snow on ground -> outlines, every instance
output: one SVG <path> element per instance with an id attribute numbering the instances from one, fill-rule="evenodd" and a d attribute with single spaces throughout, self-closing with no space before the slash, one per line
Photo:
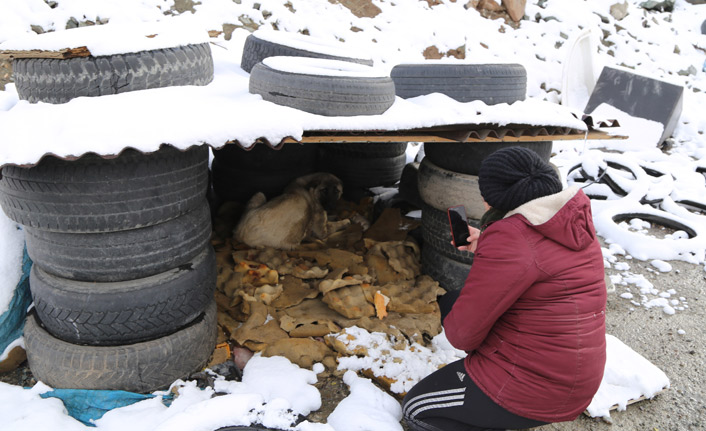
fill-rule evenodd
<path id="1" fill-rule="evenodd" d="M 615 0 L 554 0 L 529 2 L 520 29 L 513 29 L 500 20 L 482 19 L 476 11 L 463 9 L 464 2 L 448 2 L 432 7 L 420 0 L 372 1 L 382 12 L 374 18 L 357 18 L 340 4 L 299 0 L 263 2 L 252 0 L 203 0 L 180 18 L 164 15 L 173 6 L 170 0 L 58 0 L 53 8 L 42 0 L 0 0 L 0 43 L 30 37 L 34 25 L 57 34 L 37 40 L 69 44 L 72 33 L 63 31 L 68 20 L 110 22 L 108 29 L 159 21 L 169 24 L 178 19 L 203 32 L 180 34 L 149 41 L 124 37 L 93 38 L 91 48 L 97 52 L 133 49 L 143 43 L 176 43 L 203 38 L 204 30 L 221 30 L 224 23 L 252 22 L 292 33 L 303 31 L 374 59 L 377 68 L 388 70 L 398 63 L 423 61 L 422 50 L 434 44 L 442 52 L 460 48 L 474 62 L 519 62 L 527 68 L 529 102 L 496 108 L 476 103 L 458 104 L 436 94 L 396 103 L 386 114 L 372 118 L 327 118 L 276 107 L 247 92 L 247 74 L 238 66 L 247 30 L 235 29 L 231 39 L 211 39 L 216 69 L 215 81 L 206 87 L 168 88 L 89 99 L 78 99 L 60 106 L 19 102 L 13 84 L 0 93 L 1 163 L 35 163 L 50 144 L 55 151 L 77 155 L 90 150 L 110 152 L 128 144 L 149 151 L 166 141 L 182 147 L 206 142 L 217 147 L 234 138 L 246 144 L 261 136 L 275 142 L 287 136 L 300 137 L 305 129 L 405 128 L 455 122 L 573 122 L 558 103 L 562 89 L 562 70 L 574 37 L 589 28 L 608 36 L 597 48 L 597 64 L 622 67 L 685 87 L 683 111 L 674 133 L 674 147 L 665 153 L 655 146 L 662 126 L 603 106 L 600 115 L 621 120 L 620 134 L 630 135 L 628 140 L 555 142 L 553 160 L 570 183 L 581 183 L 586 192 L 604 199 L 592 199 L 595 228 L 604 240 L 604 264 L 618 274 L 611 276 L 619 296 L 636 307 L 660 307 L 667 315 L 688 310 L 690 300 L 672 289 L 662 292 L 635 270 L 635 260 L 648 261 L 656 274 L 673 271 L 668 261 L 679 260 L 706 266 L 703 205 L 706 201 L 706 116 L 706 74 L 702 69 L 706 55 L 706 37 L 699 32 L 704 16 L 684 0 L 676 0 L 674 13 L 648 12 L 639 7 L 640 0 L 628 0 L 628 15 L 620 21 L 609 14 Z M 216 426 L 257 422 L 301 431 L 399 430 L 398 402 L 352 371 L 343 377 L 352 392 L 329 417 L 328 424 L 301 423 L 294 428 L 287 428 L 294 416 L 317 409 L 322 400 L 313 385 L 321 366 L 305 371 L 280 358 L 254 358 L 246 368 L 243 383 L 220 381 L 216 389 L 225 395 L 213 397 L 213 390 L 198 390 L 193 382 L 175 382 L 180 395 L 167 407 L 158 397 L 111 411 L 96 422 L 97 429 L 212 429 Z M 42 384 L 26 389 L 0 383 L 0 412 L 4 429 L 43 429 L 81 430 L 87 428 L 67 415 L 60 400 L 38 396 L 49 389 Z M 655 369 L 640 361 L 630 349 L 608 336 L 610 372 L 606 373 L 606 382 L 651 396 L 669 383 Z M 430 347 L 395 353 L 404 366 L 395 370 L 404 389 L 430 371 L 439 362 L 461 356 L 439 336 Z M 17 281 L 23 237 L 15 224 L 0 215 L 3 243 L 0 249 L 0 313 Z M 348 358 L 341 369 L 386 368 L 385 354 Z M 623 403 L 636 394 L 630 393 L 617 400 L 597 396 L 592 405 L 596 416 L 607 416 L 607 406 Z M 662 232 L 654 220 L 661 217 L 674 221 L 676 227 Z M 358 337 L 367 341 L 378 335 L 359 332 Z M 610 177 L 614 186 L 593 181 Z M 274 374 L 286 379 L 286 385 L 270 377 Z M 628 376 L 621 363 L 636 372 Z M 36 127 L 36 119 L 41 117 L 43 127 Z M 636 216 L 616 217 L 627 212 Z"/>

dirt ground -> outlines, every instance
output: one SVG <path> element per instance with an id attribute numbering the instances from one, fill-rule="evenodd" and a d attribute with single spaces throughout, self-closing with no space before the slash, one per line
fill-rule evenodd
<path id="1" fill-rule="evenodd" d="M 624 411 L 611 413 L 612 424 L 583 415 L 574 421 L 548 425 L 536 429 L 543 431 L 569 431 L 579 430 L 602 431 L 636 431 L 701 430 L 706 429 L 706 379 L 703 372 L 706 368 L 706 337 L 703 327 L 706 320 L 706 272 L 703 267 L 682 262 L 670 262 L 674 269 L 666 274 L 647 270 L 648 262 L 631 262 L 632 272 L 642 274 L 660 290 L 675 289 L 680 297 L 685 297 L 689 307 L 672 315 L 665 314 L 661 308 L 646 309 L 618 296 L 625 291 L 625 287 L 618 285 L 615 292 L 608 295 L 607 314 L 607 333 L 615 336 L 664 371 L 670 379 L 671 387 L 651 400 L 644 400 L 631 405 Z M 339 376 L 335 374 L 321 375 L 316 387 L 321 391 L 322 407 L 307 418 L 314 422 L 324 422 L 339 402 L 348 395 L 348 389 Z M 29 388 L 36 383 L 25 362 L 20 368 L 0 375 L 0 381 Z M 618 272 L 608 269 L 609 274 Z"/>

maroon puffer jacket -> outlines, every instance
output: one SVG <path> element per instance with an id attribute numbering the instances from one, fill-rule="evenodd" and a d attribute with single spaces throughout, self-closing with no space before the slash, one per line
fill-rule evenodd
<path id="1" fill-rule="evenodd" d="M 588 406 L 602 379 L 605 363 L 605 317 L 606 291 L 602 253 L 593 227 L 589 198 L 578 188 L 570 188 L 557 194 L 534 200 L 514 210 L 503 219 L 492 224 L 481 235 L 471 269 L 460 296 L 443 323 L 447 337 L 453 346 L 469 353 L 465 361 L 466 369 L 475 383 L 499 405 L 516 414 L 532 419 L 550 422 L 573 420 Z"/>

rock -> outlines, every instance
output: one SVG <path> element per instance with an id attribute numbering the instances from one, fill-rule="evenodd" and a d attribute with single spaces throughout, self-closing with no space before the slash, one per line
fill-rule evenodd
<path id="1" fill-rule="evenodd" d="M 443 56 L 439 50 L 436 46 L 429 46 L 423 51 L 423 55 L 425 59 L 441 59 Z"/>
<path id="2" fill-rule="evenodd" d="M 504 8 L 494 0 L 480 0 L 478 4 L 477 9 L 488 10 L 486 11 L 496 12 L 500 12 L 504 10 Z"/>
<path id="3" fill-rule="evenodd" d="M 628 14 L 628 4 L 626 0 L 625 2 L 621 3 L 616 3 L 610 7 L 610 13 L 615 19 L 619 21 L 625 18 Z"/>
<path id="4" fill-rule="evenodd" d="M 706 21 L 705 19 L 702 23 L 701 28 L 701 30 L 702 34 L 706 34 Z"/>
<path id="5" fill-rule="evenodd" d="M 691 64 L 688 68 L 688 69 L 681 70 L 676 73 L 681 76 L 685 76 L 696 75 L 697 71 L 697 69 L 692 65 Z"/>
<path id="6" fill-rule="evenodd" d="M 175 0 L 173 8 L 175 10 L 180 14 L 188 11 L 189 12 L 194 13 L 195 11 L 194 7 L 195 3 L 193 0 Z M 200 4 L 200 2 L 196 2 L 196 4 Z"/>
<path id="7" fill-rule="evenodd" d="M 232 36 L 233 31 L 240 26 L 236 26 L 238 25 L 227 23 L 225 23 L 222 25 L 224 37 L 225 40 L 230 40 Z"/>
<path id="8" fill-rule="evenodd" d="M 639 4 L 641 8 L 648 10 L 666 12 L 673 12 L 675 0 L 665 0 L 663 1 L 649 0 Z"/>
<path id="9" fill-rule="evenodd" d="M 381 13 L 381 9 L 372 3 L 372 0 L 328 0 L 332 3 L 336 4 L 340 4 L 349 9 L 356 17 L 361 18 L 372 18 L 376 16 Z"/>
<path id="10" fill-rule="evenodd" d="M 44 29 L 41 26 L 37 25 L 31 25 L 30 27 L 32 31 L 33 31 L 37 34 L 41 34 L 45 33 Z"/>
<path id="11" fill-rule="evenodd" d="M 78 28 L 79 24 L 79 23 L 76 18 L 72 17 L 67 21 L 65 28 L 65 29 L 69 29 Z"/>
<path id="12" fill-rule="evenodd" d="M 502 4 L 505 8 L 508 14 L 513 21 L 518 22 L 524 17 L 526 2 L 526 0 L 502 0 Z"/>

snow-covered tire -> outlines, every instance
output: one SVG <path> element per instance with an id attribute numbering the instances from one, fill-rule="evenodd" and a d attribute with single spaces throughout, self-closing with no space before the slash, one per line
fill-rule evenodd
<path id="1" fill-rule="evenodd" d="M 352 62 L 372 66 L 374 62 L 370 59 L 341 55 L 345 53 L 345 44 L 336 45 L 321 39 L 297 33 L 290 33 L 279 31 L 255 31 L 246 38 L 241 59 L 241 68 L 249 74 L 254 66 L 266 58 L 276 56 L 287 56 L 320 58 Z"/>
<path id="2" fill-rule="evenodd" d="M 433 93 L 441 93 L 460 102 L 469 102 L 479 100 L 489 105 L 504 103 L 510 104 L 514 102 L 524 100 L 526 96 L 527 76 L 525 68 L 519 64 L 451 64 L 447 63 L 435 64 L 400 64 L 393 67 L 390 74 L 395 84 L 396 94 L 400 97 L 405 99 Z"/>
<path id="3" fill-rule="evenodd" d="M 208 183 L 208 146 L 198 146 L 184 152 L 169 146 L 148 155 L 129 149 L 112 159 L 105 159 L 92 153 L 73 161 L 64 160 L 53 157 L 45 157 L 38 165 L 28 168 L 9 166 L 3 168 L 0 183 L 0 204 L 9 218 L 22 225 L 49 231 L 82 233 L 119 231 L 154 225 L 179 216 L 202 204 L 206 194 Z"/>
<path id="4" fill-rule="evenodd" d="M 460 262 L 447 257 L 428 247 L 422 246 L 421 261 L 422 273 L 430 276 L 440 284 L 440 286 L 449 291 L 456 291 L 462 288 L 467 278 L 471 265 L 466 263 Z"/>
<path id="5" fill-rule="evenodd" d="M 177 379 L 184 379 L 190 374 L 201 369 L 206 365 L 215 346 L 217 333 L 216 304 L 213 300 L 207 307 L 205 312 L 188 326 L 166 336 L 153 340 L 132 344 L 113 346 L 83 346 L 69 343 L 51 336 L 39 323 L 33 313 L 28 316 L 24 331 L 24 335 L 29 366 L 35 378 L 54 388 L 121 390 L 135 392 L 146 393 L 166 388 Z"/>
<path id="6" fill-rule="evenodd" d="M 349 116 L 382 114 L 394 103 L 395 97 L 394 83 L 389 76 L 379 76 L 372 67 L 341 61 L 309 58 L 299 59 L 298 63 L 304 73 L 287 72 L 287 61 L 291 61 L 291 57 L 270 57 L 255 65 L 251 72 L 248 92 L 261 95 L 264 100 L 310 113 L 327 116 Z"/>
<path id="7" fill-rule="evenodd" d="M 464 205 L 469 219 L 479 220 L 485 211 L 482 197 L 480 193 L 477 176 L 454 172 L 438 167 L 426 157 L 420 162 L 418 177 L 419 194 L 424 202 L 434 208 L 444 212 L 450 207 L 458 205 Z"/>
<path id="8" fill-rule="evenodd" d="M 104 56 L 57 59 L 23 58 L 13 60 L 14 80 L 20 100 L 26 100 L 31 103 L 42 102 L 57 104 L 64 103 L 81 96 L 94 97 L 162 87 L 194 85 L 207 85 L 213 80 L 214 72 L 213 61 L 209 44 L 203 43 L 162 49 Z"/>
<path id="9" fill-rule="evenodd" d="M 430 248 L 435 252 L 461 263 L 470 265 L 473 261 L 474 254 L 470 252 L 458 250 L 455 246 L 451 244 L 451 236 L 448 218 L 446 212 L 438 210 L 428 205 L 422 205 L 422 235 L 424 247 Z"/>
<path id="10" fill-rule="evenodd" d="M 56 276 L 78 281 L 109 282 L 123 281 L 151 276 L 184 264 L 200 253 L 209 242 L 211 234 L 211 218 L 208 204 L 204 199 L 203 203 L 193 210 L 183 215 L 159 224 L 142 228 L 114 232 L 96 233 L 71 233 L 53 232 L 27 227 L 25 236 L 28 254 L 36 265 L 46 272 Z"/>
<path id="11" fill-rule="evenodd" d="M 80 282 L 50 275 L 34 264 L 30 274 L 30 288 L 39 320 L 53 336 L 71 343 L 86 345 L 109 345 L 130 344 L 163 336 L 187 325 L 199 315 L 212 300 L 216 282 L 216 264 L 213 249 L 209 243 L 193 260 L 162 273 L 139 279 L 108 283 Z"/>
<path id="12" fill-rule="evenodd" d="M 279 195 L 290 182 L 299 177 L 314 172 L 316 168 L 316 163 L 294 164 L 284 169 L 247 169 L 235 168 L 224 164 L 218 159 L 214 159 L 211 166 L 213 190 L 217 197 L 225 201 L 247 202 L 256 192 L 263 192 L 269 199 Z"/>
<path id="13" fill-rule="evenodd" d="M 661 215 L 644 212 L 624 213 L 620 213 L 613 216 L 612 219 L 616 224 L 633 219 L 645 220 L 655 224 L 677 230 L 686 232 L 690 239 L 697 236 L 697 232 L 692 228 L 684 224 L 672 217 L 668 212 L 660 211 Z"/>
<path id="14" fill-rule="evenodd" d="M 359 143 L 320 143 L 320 148 L 330 154 L 337 154 L 343 156 L 347 156 L 359 158 L 384 158 L 395 157 L 406 153 L 408 142 L 361 142 Z"/>
<path id="15" fill-rule="evenodd" d="M 393 185 L 399 181 L 406 162 L 406 154 L 390 157 L 365 158 L 346 156 L 335 153 L 331 153 L 322 149 L 319 159 L 319 170 L 332 173 L 342 180 L 344 187 L 344 191 L 348 187 L 365 188 L 389 186 Z"/>
<path id="16" fill-rule="evenodd" d="M 535 151 L 544 161 L 549 162 L 552 150 L 553 141 L 537 141 L 533 142 L 428 142 L 424 144 L 425 157 L 427 157 L 435 164 L 441 168 L 451 171 L 471 175 L 478 175 L 482 161 L 489 155 L 498 150 L 507 147 L 524 147 Z"/>

